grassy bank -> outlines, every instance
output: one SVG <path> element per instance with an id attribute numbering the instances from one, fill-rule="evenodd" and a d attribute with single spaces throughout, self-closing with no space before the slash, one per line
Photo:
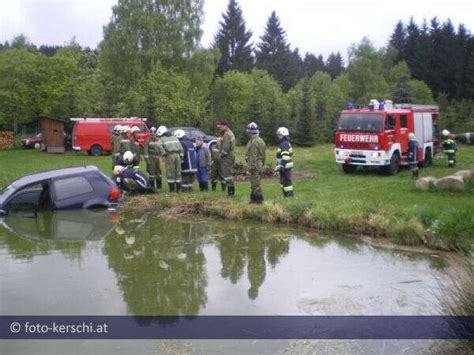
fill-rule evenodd
<path id="1" fill-rule="evenodd" d="M 278 179 L 264 179 L 263 184 L 265 204 L 261 206 L 248 205 L 249 193 L 249 182 L 243 181 L 236 182 L 236 199 L 228 201 L 220 191 L 202 194 L 198 192 L 189 195 L 171 196 L 164 194 L 139 197 L 141 203 L 126 204 L 128 208 L 172 208 L 181 213 L 196 213 L 239 220 L 251 219 L 269 223 L 293 223 L 317 229 L 390 238 L 399 243 L 411 245 L 425 244 L 435 248 L 459 249 L 467 251 L 472 249 L 474 238 L 474 187 L 470 184 L 464 192 L 444 192 L 430 191 L 424 192 L 416 190 L 408 169 L 403 169 L 398 175 L 391 177 L 381 175 L 374 171 L 359 171 L 351 175 L 343 174 L 339 166 L 334 163 L 332 145 L 295 149 L 295 170 L 303 176 L 295 181 L 295 200 L 282 199 Z M 35 151 L 16 150 L 0 152 L 0 159 L 4 168 L 0 173 L 0 185 L 25 174 L 60 167 L 87 164 L 95 165 L 110 174 L 110 157 L 92 157 L 82 154 L 51 155 Z M 446 157 L 440 156 L 430 168 L 420 170 L 420 175 L 441 177 L 454 172 L 447 168 Z M 468 169 L 474 166 L 474 146 L 460 146 L 457 170 Z M 273 164 L 274 149 L 270 147 L 268 151 L 268 163 Z M 243 161 L 243 148 L 239 148 L 237 161 Z"/>

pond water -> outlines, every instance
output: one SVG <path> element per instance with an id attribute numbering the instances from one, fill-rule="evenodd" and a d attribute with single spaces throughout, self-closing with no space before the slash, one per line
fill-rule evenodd
<path id="1" fill-rule="evenodd" d="M 40 214 L 34 218 L 11 216 L 5 218 L 0 229 L 0 314 L 5 315 L 431 315 L 442 314 L 441 291 L 448 281 L 449 263 L 441 256 L 376 248 L 355 238 L 322 236 L 298 228 L 279 228 L 254 224 L 239 224 L 221 220 L 180 218 L 160 218 L 150 214 L 83 210 Z M 108 342 L 96 342 L 100 352 L 130 352 L 129 345 L 134 344 L 140 349 L 157 351 L 156 344 L 140 341 L 124 343 L 115 340 L 111 348 L 99 348 Z M 24 342 L 21 346 L 10 341 L 8 345 L 11 349 L 26 352 L 38 342 Z M 163 351 L 179 344 L 163 342 Z"/>

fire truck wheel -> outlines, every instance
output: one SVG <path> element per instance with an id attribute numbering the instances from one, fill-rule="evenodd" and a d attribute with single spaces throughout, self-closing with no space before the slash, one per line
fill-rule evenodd
<path id="1" fill-rule="evenodd" d="M 389 164 L 386 168 L 386 172 L 387 174 L 392 176 L 397 174 L 399 170 L 400 164 L 400 159 L 398 153 L 394 153 L 390 161 L 390 166 Z"/>
<path id="2" fill-rule="evenodd" d="M 421 167 L 427 167 L 432 165 L 432 160 L 431 149 L 429 148 L 427 148 L 425 152 L 425 155 L 424 160 L 421 164 Z"/>
<path id="3" fill-rule="evenodd" d="M 349 174 L 353 173 L 356 170 L 357 166 L 348 164 L 342 164 L 342 169 L 344 173 Z"/>

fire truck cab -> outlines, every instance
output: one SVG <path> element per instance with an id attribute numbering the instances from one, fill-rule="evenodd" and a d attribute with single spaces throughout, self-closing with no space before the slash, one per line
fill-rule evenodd
<path id="1" fill-rule="evenodd" d="M 419 145 L 418 158 L 419 166 L 431 165 L 433 155 L 438 152 L 440 145 L 439 110 L 437 106 L 429 105 L 399 104 L 395 105 L 389 100 L 380 103 L 376 100 L 371 100 L 368 108 L 355 108 L 350 104 L 341 113 L 335 135 L 335 158 L 337 163 L 341 164 L 344 173 L 351 173 L 355 171 L 357 166 L 378 167 L 388 174 L 393 175 L 397 173 L 400 166 L 408 164 L 408 134 L 413 132 Z"/>

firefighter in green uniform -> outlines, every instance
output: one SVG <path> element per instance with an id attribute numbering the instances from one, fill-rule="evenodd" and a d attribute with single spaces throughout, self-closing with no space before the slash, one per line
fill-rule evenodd
<path id="1" fill-rule="evenodd" d="M 141 161 L 141 149 L 140 144 L 138 138 L 138 133 L 140 132 L 140 128 L 136 126 L 133 126 L 130 131 L 131 133 L 131 139 L 130 137 L 131 147 L 132 151 L 135 157 L 135 164 L 134 168 L 137 169 L 139 168 L 139 165 Z"/>
<path id="2" fill-rule="evenodd" d="M 129 137 L 130 127 L 125 125 L 126 126 L 122 126 L 121 131 L 120 141 L 119 148 L 119 154 L 117 157 L 118 161 L 122 160 L 123 156 L 126 151 L 132 151 L 131 144 Z"/>
<path id="3" fill-rule="evenodd" d="M 111 147 L 112 159 L 112 171 L 120 158 L 120 150 L 121 132 L 122 126 L 120 125 L 115 125 L 113 129 L 113 133 L 111 137 L 111 141 L 110 143 Z"/>
<path id="4" fill-rule="evenodd" d="M 452 135 L 448 130 L 443 130 L 442 133 L 444 139 L 442 142 L 443 149 L 448 158 L 448 167 L 454 167 L 456 163 L 456 155 L 457 147 Z"/>
<path id="5" fill-rule="evenodd" d="M 153 191 L 161 190 L 162 186 L 161 170 L 160 165 L 160 140 L 154 132 L 144 146 L 144 157 L 146 164 L 147 170 L 149 177 L 151 187 Z"/>
<path id="6" fill-rule="evenodd" d="M 232 131 L 230 130 L 228 122 L 224 121 L 220 121 L 217 126 L 221 133 L 220 143 L 219 150 L 219 170 L 222 177 L 225 182 L 227 190 L 228 197 L 234 197 L 235 193 L 235 189 L 233 179 L 232 171 L 235 160 L 234 150 L 235 148 L 235 137 Z"/>
<path id="7" fill-rule="evenodd" d="M 167 179 L 170 192 L 179 192 L 181 189 L 181 162 L 184 156 L 182 146 L 179 140 L 171 134 L 165 126 L 159 126 L 156 133 L 160 140 L 160 155 L 165 158 L 165 163 Z"/>
<path id="8" fill-rule="evenodd" d="M 211 187 L 212 191 L 216 191 L 217 183 L 219 180 L 221 184 L 222 191 L 226 191 L 226 185 L 225 181 L 222 176 L 220 170 L 220 148 L 221 140 L 218 138 L 217 142 L 212 145 L 210 150 L 212 162 L 209 177 L 210 182 L 211 180 Z"/>
<path id="9" fill-rule="evenodd" d="M 254 203 L 259 204 L 263 203 L 263 195 L 261 185 L 261 176 L 265 160 L 266 145 L 262 138 L 259 137 L 258 124 L 252 122 L 247 125 L 246 133 L 247 132 L 250 138 L 247 144 L 246 156 L 246 160 L 250 174 L 251 193 L 250 198 L 250 203 Z"/>

